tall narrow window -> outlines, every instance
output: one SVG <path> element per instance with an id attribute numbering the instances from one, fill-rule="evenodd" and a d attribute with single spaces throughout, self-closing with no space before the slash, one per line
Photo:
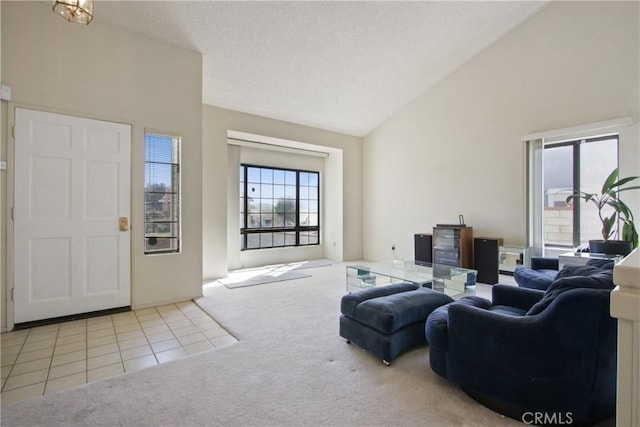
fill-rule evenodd
<path id="1" fill-rule="evenodd" d="M 280 169 L 242 164 L 240 168 L 240 229 L 242 250 L 259 249 L 290 246 L 299 246 L 318 245 L 320 225 L 319 210 L 319 173 L 311 171 Z"/>
<path id="2" fill-rule="evenodd" d="M 176 253 L 180 251 L 180 138 L 173 136 L 145 133 L 145 198 L 144 213 L 145 243 L 144 248 L 145 254 Z"/>
<path id="3" fill-rule="evenodd" d="M 544 244 L 546 248 L 572 248 L 587 244 L 590 239 L 601 239 L 601 227 L 595 207 L 581 199 L 567 205 L 566 200 L 569 195 L 579 191 L 598 193 L 605 179 L 618 165 L 618 135 L 545 144 L 543 160 L 544 202 Z"/>

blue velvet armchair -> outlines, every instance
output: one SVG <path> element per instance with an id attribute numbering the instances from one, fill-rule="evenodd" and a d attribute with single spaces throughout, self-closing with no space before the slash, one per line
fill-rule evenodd
<path id="1" fill-rule="evenodd" d="M 438 374 L 452 381 L 481 403 L 505 415 L 523 421 L 528 413 L 543 413 L 575 423 L 595 423 L 615 416 L 617 321 L 609 316 L 610 293 L 613 288 L 612 270 L 588 266 L 562 269 L 558 279 L 545 292 L 499 284 L 492 288 L 492 302 L 478 297 L 468 297 L 435 310 L 428 318 L 425 327 L 431 368 Z"/>

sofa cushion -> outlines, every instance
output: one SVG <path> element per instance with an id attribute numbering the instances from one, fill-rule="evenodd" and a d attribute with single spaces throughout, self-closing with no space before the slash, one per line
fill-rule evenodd
<path id="1" fill-rule="evenodd" d="M 406 326 L 419 322 L 425 322 L 427 318 L 436 308 L 453 301 L 451 297 L 428 288 L 419 288 L 419 289 L 366 300 L 356 306 L 354 312 L 354 319 L 383 333 L 390 334 Z"/>
<path id="2" fill-rule="evenodd" d="M 613 274 L 612 270 L 604 270 L 596 267 L 588 266 L 571 266 L 577 268 L 570 268 L 566 267 L 560 272 L 565 271 L 564 275 L 553 282 L 545 292 L 544 297 L 525 314 L 530 315 L 535 315 L 540 313 L 553 302 L 553 300 L 566 291 L 573 289 L 585 288 L 590 289 L 613 290 L 614 286 L 613 281 Z"/>
<path id="3" fill-rule="evenodd" d="M 523 266 L 517 266 L 514 271 L 514 278 L 520 287 L 533 289 L 544 290 L 554 281 L 558 272 L 557 270 L 548 270 L 546 269 L 536 270 Z"/>

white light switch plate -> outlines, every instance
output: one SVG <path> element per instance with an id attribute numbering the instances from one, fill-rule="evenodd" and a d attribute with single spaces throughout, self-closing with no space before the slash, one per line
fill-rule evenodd
<path id="1" fill-rule="evenodd" d="M 11 101 L 12 97 L 12 91 L 10 86 L 3 84 L 0 87 L 1 87 L 0 94 L 0 98 L 3 100 L 7 101 Z"/>

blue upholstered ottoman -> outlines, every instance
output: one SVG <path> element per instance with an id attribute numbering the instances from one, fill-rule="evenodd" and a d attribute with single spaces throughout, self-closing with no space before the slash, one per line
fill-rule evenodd
<path id="1" fill-rule="evenodd" d="M 353 343 L 363 348 L 382 360 L 387 365 L 402 352 L 426 344 L 424 329 L 426 319 L 435 309 L 453 301 L 449 296 L 425 287 L 416 288 L 414 284 L 402 283 L 382 287 L 372 288 L 352 293 L 344 296 L 341 301 L 340 336 Z"/>

